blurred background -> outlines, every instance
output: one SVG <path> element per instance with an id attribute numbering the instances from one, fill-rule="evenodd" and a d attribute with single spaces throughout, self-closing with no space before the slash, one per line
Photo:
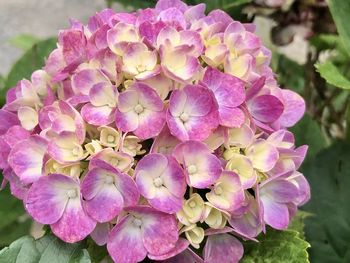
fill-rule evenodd
<path id="1" fill-rule="evenodd" d="M 306 161 L 302 168 L 311 185 L 313 199 L 301 210 L 292 226 L 299 229 L 301 239 L 306 239 L 311 245 L 309 252 L 311 262 L 320 263 L 350 262 L 350 157 L 350 85 L 350 0 L 188 0 L 187 3 L 193 5 L 204 2 L 207 4 L 207 11 L 220 8 L 227 12 L 235 19 L 244 22 L 253 22 L 257 28 L 257 33 L 262 39 L 264 44 L 273 51 L 272 65 L 281 86 L 294 90 L 303 96 L 307 105 L 307 113 L 300 123 L 291 129 L 295 133 L 297 145 L 308 144 L 310 148 Z M 117 11 L 124 10 L 130 11 L 155 5 L 156 0 L 40 0 L 0 0 L 0 75 L 0 104 L 4 101 L 5 92 L 10 87 L 14 86 L 18 80 L 30 77 L 31 72 L 42 66 L 45 58 L 54 47 L 58 30 L 69 27 L 69 17 L 86 23 L 89 16 L 107 7 L 111 7 Z M 8 189 L 0 192 L 0 248 L 7 246 L 16 239 L 26 234 L 41 235 L 37 228 L 25 214 L 21 203 L 10 196 Z M 265 261 L 258 262 L 279 263 L 275 261 Z"/>

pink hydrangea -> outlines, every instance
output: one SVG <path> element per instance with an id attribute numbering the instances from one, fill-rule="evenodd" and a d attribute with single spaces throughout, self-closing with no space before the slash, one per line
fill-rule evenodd
<path id="1" fill-rule="evenodd" d="M 205 5 L 189 6 L 179 0 L 159 0 L 155 7 L 131 13 L 117 13 L 110 9 L 103 10 L 90 18 L 86 26 L 74 20 L 70 29 L 59 31 L 57 48 L 48 56 L 44 68 L 34 72 L 30 80 L 23 80 L 8 91 L 6 103 L 0 111 L 0 167 L 3 171 L 3 186 L 9 183 L 12 194 L 23 201 L 28 213 L 39 223 L 49 225 L 56 236 L 67 242 L 77 242 L 91 235 L 98 245 L 107 245 L 108 252 L 115 262 L 141 262 L 146 258 L 166 262 L 224 262 L 228 258 L 237 263 L 244 254 L 241 238 L 254 240 L 268 225 L 276 229 L 285 229 L 299 207 L 308 201 L 310 194 L 308 182 L 298 170 L 306 156 L 307 146 L 296 147 L 293 134 L 287 130 L 301 119 L 305 110 L 304 100 L 293 91 L 280 88 L 270 67 L 271 54 L 254 33 L 254 26 L 236 21 L 219 9 L 205 15 Z"/>

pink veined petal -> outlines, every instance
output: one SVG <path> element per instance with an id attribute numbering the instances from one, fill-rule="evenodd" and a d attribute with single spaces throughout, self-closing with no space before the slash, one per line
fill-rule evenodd
<path id="1" fill-rule="evenodd" d="M 142 195 L 146 197 L 151 205 L 155 208 L 166 213 L 174 213 L 180 210 L 182 206 L 183 195 L 185 194 L 186 188 L 186 183 L 185 176 L 180 165 L 176 161 L 173 157 L 167 156 L 160 154 L 153 153 L 148 155 L 142 159 L 138 164 L 135 171 L 137 185 Z"/>
<path id="2" fill-rule="evenodd" d="M 205 15 L 206 5 L 203 3 L 197 5 L 189 7 L 185 12 L 184 15 L 187 22 L 190 22 L 198 20 L 201 18 L 203 18 Z"/>
<path id="3" fill-rule="evenodd" d="M 109 83 L 105 82 L 95 84 L 91 89 L 89 93 L 90 101 L 92 105 L 97 106 L 105 106 L 107 105 L 111 107 L 116 107 L 116 97 L 117 91 L 115 87 Z"/>
<path id="4" fill-rule="evenodd" d="M 301 119 L 305 112 L 305 102 L 303 98 L 298 94 L 293 91 L 289 90 L 282 90 L 283 99 L 284 105 L 284 110 L 280 118 L 280 122 L 283 127 L 291 127 L 295 124 Z"/>
<path id="5" fill-rule="evenodd" d="M 136 136 L 142 139 L 147 139 L 155 137 L 160 133 L 163 128 L 165 124 L 165 111 L 158 111 L 156 112 L 145 109 L 142 113 L 138 115 L 138 127 L 137 129 L 133 131 Z"/>
<path id="6" fill-rule="evenodd" d="M 89 217 L 85 211 L 82 205 L 82 201 L 79 194 L 79 196 L 73 199 L 69 199 L 64 212 L 61 218 L 55 223 L 51 225 L 52 232 L 57 236 L 64 241 L 68 243 L 74 243 L 84 239 L 93 231 L 96 225 L 96 221 Z"/>
<path id="7" fill-rule="evenodd" d="M 212 92 L 207 88 L 203 86 L 199 85 L 187 85 L 183 90 L 187 97 L 187 99 L 184 110 L 187 113 L 191 116 L 195 116 L 198 117 L 208 115 L 211 111 L 215 111 L 217 108 L 216 102 Z"/>
<path id="8" fill-rule="evenodd" d="M 130 215 L 123 218 L 112 230 L 109 235 L 107 243 L 107 249 L 110 255 L 115 262 L 131 263 L 140 262 L 146 257 L 147 251 L 143 244 L 142 235 L 142 230 L 138 225 L 134 223 L 135 218 L 131 215 Z"/>
<path id="9" fill-rule="evenodd" d="M 115 180 L 115 174 L 109 172 L 105 170 L 97 168 L 94 168 L 87 173 L 83 180 L 82 185 L 82 194 L 86 201 L 85 207 L 88 214 L 97 221 L 101 223 L 107 222 L 111 220 L 119 214 L 122 209 L 124 205 L 124 201 L 122 196 L 120 192 L 114 184 Z"/>
<path id="10" fill-rule="evenodd" d="M 115 109 L 108 106 L 100 106 L 98 107 L 94 106 L 90 103 L 88 103 L 83 106 L 81 110 L 81 114 L 84 120 L 88 123 L 95 126 L 104 126 L 110 124 L 114 121 L 115 115 Z"/>
<path id="11" fill-rule="evenodd" d="M 155 8 L 157 11 L 160 11 L 175 7 L 176 8 L 182 12 L 185 12 L 187 8 L 188 8 L 186 4 L 180 0 L 159 0 L 156 5 Z"/>
<path id="12" fill-rule="evenodd" d="M 279 118 L 282 114 L 284 109 L 284 107 L 281 101 L 276 97 L 272 95 L 262 95 L 255 98 L 248 102 L 248 107 L 252 116 L 256 119 L 260 121 L 265 123 L 269 123 L 273 122 Z"/>
<path id="13" fill-rule="evenodd" d="M 89 95 L 89 93 L 92 87 L 96 84 L 102 82 L 107 82 L 108 80 L 99 70 L 93 69 L 84 69 L 80 71 L 79 71 L 72 76 L 72 88 L 75 94 Z"/>
<path id="14" fill-rule="evenodd" d="M 5 134 L 8 129 L 12 126 L 16 125 L 20 125 L 20 123 L 16 114 L 0 109 L 0 117 L 1 121 L 0 126 L 0 135 Z"/>
<path id="15" fill-rule="evenodd" d="M 125 132 L 129 132 L 134 131 L 139 127 L 139 118 L 138 114 L 134 111 L 133 110 L 126 112 L 122 112 L 117 109 L 116 114 L 116 124 L 118 128 Z"/>
<path id="16" fill-rule="evenodd" d="M 57 222 L 62 216 L 66 208 L 69 198 L 67 192 L 71 190 L 77 191 L 79 186 L 76 181 L 69 177 L 59 174 L 50 174 L 52 175 L 42 177 L 31 186 L 28 192 L 27 197 L 25 201 L 25 206 L 27 211 L 34 219 L 40 223 L 45 224 L 52 224 Z"/>
<path id="17" fill-rule="evenodd" d="M 154 111 L 162 111 L 164 107 L 163 102 L 155 90 L 143 83 L 137 83 L 130 87 L 130 89 L 135 90 L 138 92 L 139 96 L 139 100 L 138 102 L 145 108 Z"/>
<path id="18" fill-rule="evenodd" d="M 4 179 L 5 179 L 9 182 L 10 186 L 10 190 L 12 195 L 21 200 L 23 200 L 26 198 L 28 190 L 28 186 L 24 185 L 20 180 L 18 176 L 15 174 L 11 168 L 8 169 L 3 171 L 3 173 Z"/>
<path id="19" fill-rule="evenodd" d="M 293 202 L 293 201 L 298 195 L 298 189 L 296 185 L 289 181 L 284 179 L 278 179 L 277 177 L 277 179 L 269 181 L 266 183 L 261 185 L 259 190 L 260 194 L 261 199 L 262 198 L 266 196 L 266 198 L 270 198 L 280 203 L 286 203 Z"/>
<path id="20" fill-rule="evenodd" d="M 183 13 L 176 8 L 174 7 L 170 7 L 172 8 L 169 8 L 160 12 L 158 16 L 158 20 L 159 20 L 178 29 L 185 29 L 186 27 L 186 21 L 184 17 Z"/>
<path id="21" fill-rule="evenodd" d="M 261 198 L 261 202 L 263 207 L 263 217 L 265 222 L 269 225 L 276 229 L 280 230 L 284 230 L 288 227 L 290 218 L 288 208 L 289 207 L 285 204 L 279 203 L 272 200 L 268 198 Z"/>
<path id="22" fill-rule="evenodd" d="M 242 125 L 245 121 L 245 115 L 241 109 L 237 108 L 231 108 L 222 106 L 219 109 L 220 124 L 223 126 L 234 128 L 238 128 L 242 126 Z"/>
<path id="23" fill-rule="evenodd" d="M 43 174 L 42 170 L 44 157 L 47 150 L 48 145 L 46 140 L 41 137 L 37 135 L 32 135 L 32 136 L 18 144 L 13 147 L 9 155 L 8 161 L 11 167 L 19 177 L 23 183 L 28 184 L 32 183 L 39 179 Z"/>
<path id="24" fill-rule="evenodd" d="M 136 105 L 138 104 L 139 100 L 139 93 L 135 90 L 127 90 L 127 91 L 120 93 L 118 97 L 118 107 L 119 111 L 124 113 L 133 110 Z"/>
<path id="25" fill-rule="evenodd" d="M 173 151 L 173 155 L 177 160 L 183 166 L 186 171 L 187 179 L 189 185 L 201 189 L 206 188 L 211 185 L 220 177 L 222 169 L 220 160 L 214 155 L 210 153 L 210 152 L 206 145 L 200 142 L 196 141 L 188 141 L 178 145 Z M 192 170 L 191 174 L 188 170 Z"/>
<path id="26" fill-rule="evenodd" d="M 170 258 L 160 262 L 165 263 L 185 263 L 183 262 L 190 263 L 204 263 L 204 260 L 201 258 L 194 252 L 192 250 L 188 248 L 181 253 L 171 258 Z"/>
<path id="27" fill-rule="evenodd" d="M 178 242 L 176 243 L 176 247 L 168 252 L 160 256 L 155 256 L 151 254 L 148 255 L 148 259 L 149 258 L 153 260 L 158 260 L 156 261 L 164 260 L 172 258 L 181 253 L 187 249 L 189 245 L 189 243 L 186 239 L 182 238 L 179 238 Z"/>
<path id="28" fill-rule="evenodd" d="M 272 169 L 275 165 L 279 157 L 279 153 L 277 149 L 273 145 L 268 142 L 264 140 L 260 139 L 250 146 L 247 149 L 246 156 L 251 160 L 254 167 L 255 168 L 263 172 L 266 172 Z"/>
<path id="29" fill-rule="evenodd" d="M 166 187 L 161 187 L 161 188 L 157 190 L 156 195 L 153 199 L 149 199 L 148 201 L 152 207 L 153 207 L 162 212 L 170 214 L 173 214 L 177 212 L 182 209 L 183 198 L 177 197 L 172 194 Z"/>
<path id="30" fill-rule="evenodd" d="M 240 105 L 244 102 L 245 98 L 245 94 L 244 83 L 239 79 L 235 77 L 221 72 L 216 69 L 209 67 L 206 71 L 204 76 L 203 83 L 214 92 L 216 98 L 219 104 L 224 106 L 231 107 L 236 107 Z"/>
<path id="31" fill-rule="evenodd" d="M 100 246 L 104 246 L 107 242 L 109 233 L 111 229 L 111 227 L 110 223 L 97 223 L 96 227 L 90 235 L 93 240 L 94 240 L 96 244 Z"/>
<path id="32" fill-rule="evenodd" d="M 142 238 L 144 246 L 149 253 L 156 256 L 162 255 L 169 252 L 170 250 L 174 249 L 179 238 L 176 220 L 174 215 L 170 215 L 156 210 L 150 207 L 142 206 L 139 206 L 128 209 L 134 215 L 140 217 L 142 222 Z"/>
<path id="33" fill-rule="evenodd" d="M 236 238 L 231 235 L 227 234 L 220 234 L 216 235 L 211 235 L 209 236 L 204 249 L 204 256 L 205 262 L 212 263 L 222 262 L 233 263 L 238 263 L 243 256 L 244 251 L 243 246 Z"/>

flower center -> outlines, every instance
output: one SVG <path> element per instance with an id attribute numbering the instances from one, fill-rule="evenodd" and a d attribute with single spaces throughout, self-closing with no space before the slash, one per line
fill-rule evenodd
<path id="1" fill-rule="evenodd" d="M 188 173 L 191 175 L 196 173 L 197 171 L 197 167 L 194 165 L 190 165 L 187 169 Z"/>
<path id="2" fill-rule="evenodd" d="M 144 111 L 144 107 L 141 105 L 139 104 L 134 107 L 134 111 L 138 114 L 142 113 Z"/>
<path id="3" fill-rule="evenodd" d="M 196 206 L 196 202 L 194 201 L 193 201 L 189 202 L 190 209 L 191 208 L 197 207 Z"/>
<path id="4" fill-rule="evenodd" d="M 218 187 L 215 187 L 214 191 L 216 195 L 220 195 L 223 194 L 223 190 L 221 186 L 216 186 Z"/>
<path id="5" fill-rule="evenodd" d="M 155 178 L 153 182 L 154 186 L 158 188 L 162 186 L 163 185 L 163 181 L 161 177 L 157 177 L 159 178 Z"/>
<path id="6" fill-rule="evenodd" d="M 180 116 L 180 118 L 183 122 L 187 122 L 189 119 L 189 115 L 188 114 L 184 112 L 184 114 L 183 112 Z"/>
<path id="7" fill-rule="evenodd" d="M 78 196 L 77 191 L 76 189 L 71 189 L 67 191 L 66 194 L 70 199 L 73 199 L 77 197 Z"/>
<path id="8" fill-rule="evenodd" d="M 138 218 L 134 218 L 133 223 L 136 227 L 140 227 L 142 224 L 142 220 Z"/>
<path id="9" fill-rule="evenodd" d="M 136 67 L 138 72 L 141 72 L 139 73 L 146 71 L 146 66 L 141 64 L 140 65 L 136 65 L 138 66 Z"/>
<path id="10" fill-rule="evenodd" d="M 72 151 L 72 155 L 75 156 L 79 156 L 80 154 L 80 148 L 77 146 L 73 148 Z"/>
<path id="11" fill-rule="evenodd" d="M 108 184 L 113 184 L 114 183 L 114 179 L 111 175 L 107 175 L 105 178 L 105 183 Z"/>
<path id="12" fill-rule="evenodd" d="M 112 135 L 108 135 L 107 138 L 107 142 L 109 143 L 113 143 L 115 141 L 115 137 Z"/>

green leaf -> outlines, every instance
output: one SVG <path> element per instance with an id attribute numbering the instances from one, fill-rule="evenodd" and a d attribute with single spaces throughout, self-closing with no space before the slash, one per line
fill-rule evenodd
<path id="1" fill-rule="evenodd" d="M 300 238 L 305 239 L 305 235 L 304 231 L 305 225 L 305 219 L 311 216 L 312 216 L 312 214 L 301 210 L 299 210 L 295 216 L 291 221 L 288 228 L 289 230 L 293 230 L 297 232 L 298 232 Z"/>
<path id="2" fill-rule="evenodd" d="M 278 80 L 281 86 L 283 86 L 291 89 L 301 94 L 303 93 L 305 85 L 305 67 L 300 65 L 297 63 L 291 60 L 285 56 L 280 54 L 274 53 L 273 58 L 276 62 L 275 71 L 278 72 Z"/>
<path id="3" fill-rule="evenodd" d="M 8 247 L 5 248 L 0 251 L 0 262 L 7 263 L 37 263 L 40 258 L 40 256 L 37 249 L 33 238 L 28 236 L 26 236 L 19 239 L 14 242 Z"/>
<path id="4" fill-rule="evenodd" d="M 306 157 L 306 160 L 313 158 L 316 154 L 327 146 L 327 142 L 326 138 L 324 134 L 320 128 L 317 122 L 313 120 L 310 116 L 306 114 L 295 126 L 290 129 L 294 134 L 297 145 L 305 145 L 305 144 L 309 146 L 308 153 Z"/>
<path id="5" fill-rule="evenodd" d="M 306 226 L 305 230 L 307 239 L 311 243 L 310 258 L 312 262 L 323 263 L 345 263 L 350 262 L 350 208 L 349 204 L 350 196 L 350 144 L 340 140 L 330 147 L 317 154 L 315 158 L 304 165 L 302 170 L 310 182 L 312 194 L 311 201 L 303 208 L 307 211 L 315 215 L 305 220 Z"/>
<path id="6" fill-rule="evenodd" d="M 26 51 L 32 47 L 35 43 L 39 42 L 39 39 L 36 37 L 31 35 L 25 34 L 21 34 L 23 35 L 19 35 L 9 40 L 9 42 L 11 45 Z"/>
<path id="7" fill-rule="evenodd" d="M 320 74 L 327 82 L 328 83 L 336 87 L 347 90 L 350 90 L 350 80 L 347 79 L 338 69 L 332 62 L 328 61 L 327 62 L 320 64 L 322 63 L 317 63 L 315 66 L 317 70 Z"/>
<path id="8" fill-rule="evenodd" d="M 83 248 L 85 247 L 83 242 L 72 244 L 65 243 L 52 235 L 47 235 L 35 241 L 32 237 L 25 236 L 14 242 L 9 246 L 0 251 L 0 262 L 7 263 L 91 263 L 91 260 L 87 250 Z"/>
<path id="9" fill-rule="evenodd" d="M 36 43 L 15 63 L 10 72 L 5 83 L 4 88 L 0 90 L 0 105 L 3 104 L 6 97 L 6 90 L 16 85 L 18 81 L 24 78 L 30 79 L 32 72 L 44 66 L 45 59 L 47 58 L 50 53 L 56 46 L 56 41 L 55 37 L 50 39 L 44 40 Z"/>
<path id="10" fill-rule="evenodd" d="M 108 6 L 111 6 L 113 2 L 119 3 L 120 4 L 125 8 L 131 11 L 155 6 L 157 1 L 155 0 L 150 0 L 146 1 L 142 0 L 132 0 L 134 1 L 126 0 L 107 0 Z"/>
<path id="11" fill-rule="evenodd" d="M 47 235 L 49 236 L 45 236 L 37 241 L 38 250 L 40 251 L 40 259 L 37 263 L 90 263 L 91 261 L 87 251 L 83 248 L 84 246 L 83 242 L 73 244 L 69 244 L 64 242 L 60 240 L 56 237 L 52 235 Z"/>
<path id="12" fill-rule="evenodd" d="M 307 242 L 300 238 L 298 232 L 292 230 L 280 231 L 269 229 L 266 234 L 267 235 L 263 234 L 258 238 L 259 242 L 249 241 L 245 243 L 245 254 L 240 262 L 245 263 L 305 263 L 309 262 L 307 250 L 310 246 Z"/>
<path id="13" fill-rule="evenodd" d="M 7 187 L 0 192 L 0 201 L 1 199 L 0 206 L 0 246 L 4 246 L 7 245 L 18 238 L 29 233 L 29 229 L 31 225 L 31 221 L 25 212 L 22 201 L 19 200 L 12 196 L 9 190 L 9 187 Z"/>
<path id="14" fill-rule="evenodd" d="M 350 30 L 349 23 L 350 5 L 350 1 L 346 0 L 327 0 L 327 2 L 334 20 L 337 27 L 338 32 L 341 37 L 345 47 L 348 52 L 349 56 L 350 54 Z"/>

